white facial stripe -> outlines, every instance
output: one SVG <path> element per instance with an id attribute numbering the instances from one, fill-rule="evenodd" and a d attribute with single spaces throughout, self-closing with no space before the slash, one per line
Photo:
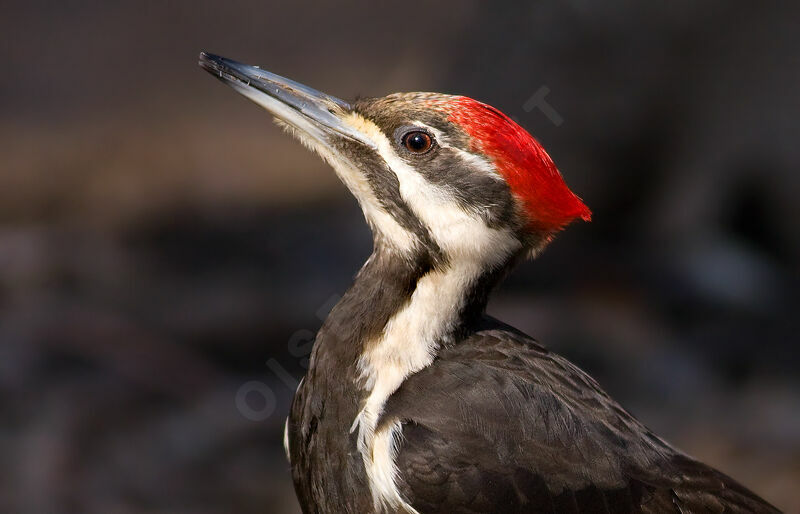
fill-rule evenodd
<path id="1" fill-rule="evenodd" d="M 496 170 L 494 166 L 482 156 L 454 147 L 448 147 L 457 153 L 464 162 L 470 164 L 474 168 L 479 169 L 489 176 L 499 181 L 503 181 L 504 179 Z"/>
<path id="2" fill-rule="evenodd" d="M 356 114 L 351 114 L 346 118 L 345 122 L 374 142 L 380 155 L 398 178 L 401 195 L 406 203 L 423 223 L 429 228 L 432 236 L 439 246 L 447 254 L 455 257 L 477 259 L 492 265 L 504 261 L 508 254 L 520 248 L 521 244 L 511 232 L 488 227 L 480 217 L 464 210 L 447 190 L 431 183 L 409 165 L 395 152 L 393 144 L 375 124 Z M 464 158 L 479 164 L 485 169 L 491 169 L 490 164 L 478 156 L 461 151 Z M 438 131 L 421 123 L 417 124 L 431 130 L 436 135 Z M 490 174 L 497 176 L 492 170 Z"/>
<path id="3" fill-rule="evenodd" d="M 443 147 L 452 148 L 448 137 L 444 133 L 437 129 L 431 126 L 417 120 L 411 121 L 411 125 L 418 127 L 423 128 L 433 134 L 438 144 Z"/>

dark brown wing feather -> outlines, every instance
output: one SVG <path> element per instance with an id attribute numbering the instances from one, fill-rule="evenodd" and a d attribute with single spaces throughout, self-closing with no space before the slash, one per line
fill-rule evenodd
<path id="1" fill-rule="evenodd" d="M 775 508 L 725 475 L 682 454 L 658 438 L 603 392 L 594 380 L 566 360 L 548 351 L 525 335 L 489 319 L 487 327 L 454 347 L 443 350 L 434 364 L 409 378 L 389 400 L 380 423 L 402 421 L 402 440 L 397 458 L 401 492 L 420 513 L 519 513 L 523 512 L 582 513 L 695 513 L 706 512 L 746 513 L 778 512 Z"/>

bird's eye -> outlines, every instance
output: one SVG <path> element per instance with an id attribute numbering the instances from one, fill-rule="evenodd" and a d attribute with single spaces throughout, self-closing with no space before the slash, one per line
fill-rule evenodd
<path id="1" fill-rule="evenodd" d="M 415 130 L 407 133 L 403 136 L 402 141 L 403 144 L 410 152 L 419 154 L 427 152 L 433 146 L 433 139 L 426 131 Z"/>

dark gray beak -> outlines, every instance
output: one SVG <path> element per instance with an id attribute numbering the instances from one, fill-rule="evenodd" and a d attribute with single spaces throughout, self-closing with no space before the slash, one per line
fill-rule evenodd
<path id="1" fill-rule="evenodd" d="M 344 119 L 351 111 L 351 106 L 346 102 L 291 80 L 250 65 L 243 64 L 220 56 L 202 52 L 199 57 L 199 65 L 213 75 L 267 110 L 277 118 L 301 131 L 329 148 L 336 136 L 359 142 L 373 148 L 375 144 L 357 130 L 345 123 Z"/>

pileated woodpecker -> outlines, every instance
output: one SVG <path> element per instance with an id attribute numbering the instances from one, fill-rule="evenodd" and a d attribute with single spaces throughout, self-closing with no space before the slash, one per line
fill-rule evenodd
<path id="1" fill-rule="evenodd" d="M 590 220 L 591 212 L 568 188 L 548 154 L 526 131 L 495 108 L 466 97 L 432 93 L 403 93 L 349 103 L 261 69 L 202 52 L 199 65 L 270 112 L 281 125 L 330 164 L 357 199 L 374 236 L 373 252 L 317 334 L 307 373 L 296 392 L 286 426 L 285 443 L 298 499 L 305 513 L 477 513 L 778 512 L 772 506 L 724 474 L 689 457 L 659 438 L 610 398 L 590 376 L 528 336 L 484 314 L 489 293 L 516 263 L 541 251 L 561 229 L 575 219 Z"/>

